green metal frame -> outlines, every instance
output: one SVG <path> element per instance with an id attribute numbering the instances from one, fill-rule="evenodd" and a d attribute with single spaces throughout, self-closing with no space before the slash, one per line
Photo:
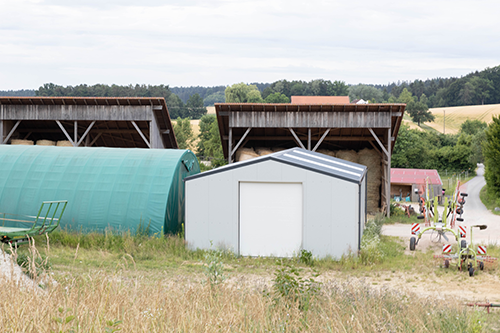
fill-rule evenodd
<path id="1" fill-rule="evenodd" d="M 10 218 L 6 218 L 4 213 L 0 220 L 3 220 L 3 224 L 0 228 L 0 241 L 4 243 L 19 244 L 28 242 L 30 237 L 54 231 L 59 225 L 67 205 L 67 200 L 61 200 L 57 201 L 43 201 L 37 214 L 33 221 Z M 14 227 L 5 227 L 5 221 L 13 222 L 14 224 L 19 223 L 33 223 L 32 228 Z"/>

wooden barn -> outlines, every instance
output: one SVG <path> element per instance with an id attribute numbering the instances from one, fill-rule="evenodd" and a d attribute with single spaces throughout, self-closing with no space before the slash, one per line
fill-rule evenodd
<path id="1" fill-rule="evenodd" d="M 166 103 L 164 98 L 105 97 L 0 97 L 0 144 L 51 145 L 74 146 L 72 147 L 87 146 L 133 148 L 178 148 Z"/>
<path id="2" fill-rule="evenodd" d="M 367 192 L 368 212 L 384 211 L 389 215 L 388 206 L 390 202 L 390 173 L 391 155 L 405 109 L 405 104 L 323 104 L 320 99 L 318 103 L 299 104 L 220 103 L 215 105 L 221 140 L 225 157 L 230 163 L 268 154 L 289 148 L 298 147 L 311 151 L 321 153 L 368 166 Z"/>

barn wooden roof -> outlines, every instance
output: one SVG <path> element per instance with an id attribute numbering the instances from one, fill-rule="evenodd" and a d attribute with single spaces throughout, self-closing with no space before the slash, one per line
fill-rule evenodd
<path id="1" fill-rule="evenodd" d="M 233 140 L 243 137 L 247 129 L 252 128 L 246 137 L 248 146 L 261 147 L 277 147 L 290 148 L 296 145 L 290 130 L 291 127 L 303 143 L 308 141 L 308 131 L 311 130 L 313 145 L 330 129 L 325 137 L 321 147 L 334 150 L 343 149 L 352 149 L 359 150 L 367 147 L 372 148 L 377 145 L 372 130 L 383 143 L 387 143 L 387 129 L 391 129 L 392 144 L 390 149 L 393 149 L 405 109 L 406 104 L 310 104 L 306 105 L 282 104 L 227 103 L 217 103 L 215 105 L 224 154 L 227 159 L 228 153 L 228 145 L 223 143 L 229 139 L 229 130 L 231 126 Z"/>
<path id="2" fill-rule="evenodd" d="M 117 146 L 144 147 L 144 142 L 133 126 L 123 121 L 136 121 L 138 128 L 148 135 L 148 126 L 146 122 L 152 120 L 151 109 L 157 124 L 159 134 L 165 148 L 174 148 L 178 147 L 165 99 L 161 97 L 18 97 L 11 96 L 7 97 L 0 97 L 0 106 L 2 113 L 0 119 L 7 120 L 23 120 L 22 124 L 18 127 L 18 131 L 23 131 L 26 126 L 31 130 L 43 132 L 45 137 L 50 138 L 50 132 L 59 132 L 57 125 L 48 128 L 47 121 L 52 120 L 71 121 L 76 120 L 83 125 L 88 125 L 84 122 L 98 121 L 92 131 L 106 131 L 110 133 L 114 133 L 114 137 L 108 138 L 109 144 L 112 140 Z M 97 143 L 101 146 L 108 146 L 102 137 Z"/>

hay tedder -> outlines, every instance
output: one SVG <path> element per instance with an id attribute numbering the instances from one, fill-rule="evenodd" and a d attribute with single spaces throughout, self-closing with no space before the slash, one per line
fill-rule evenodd
<path id="1" fill-rule="evenodd" d="M 461 193 L 459 188 L 460 184 L 458 183 L 452 198 L 448 199 L 444 199 L 444 210 L 440 217 L 438 209 L 438 201 L 437 197 L 431 198 L 430 193 L 428 180 L 426 180 L 424 197 L 419 192 L 419 207 L 420 215 L 416 218 L 425 220 L 423 225 L 418 223 L 412 224 L 411 232 L 413 236 L 410 239 L 410 243 L 409 247 L 411 251 L 414 251 L 423 234 L 427 232 L 431 232 L 431 240 L 435 242 L 440 242 L 442 238 L 449 242 L 447 233 L 451 234 L 458 244 L 460 237 L 459 233 L 454 229 L 457 221 L 462 222 L 463 206 L 465 202 L 466 193 Z"/>
<path id="2" fill-rule="evenodd" d="M 23 216 L 5 213 L 0 213 L 0 242 L 15 245 L 28 242 L 30 237 L 54 231 L 59 225 L 67 204 L 67 200 L 62 200 L 58 201 L 43 201 L 36 216 Z"/>
<path id="3" fill-rule="evenodd" d="M 462 214 L 464 213 L 465 197 L 467 197 L 467 193 L 460 193 L 460 183 L 458 183 L 453 196 L 449 199 L 444 201 L 444 208 L 441 217 L 438 211 L 438 202 L 437 198 L 430 199 L 428 182 L 426 182 L 425 193 L 425 197 L 419 196 L 420 211 L 421 215 L 417 217 L 425 221 L 423 228 L 421 224 L 412 224 L 412 234 L 415 235 L 410 238 L 410 250 L 414 251 L 416 246 L 424 233 L 430 231 L 432 241 L 439 242 L 443 239 L 448 242 L 447 233 L 451 234 L 457 243 L 456 253 L 452 253 L 452 244 L 443 244 L 441 255 L 435 255 L 434 258 L 440 259 L 444 260 L 444 267 L 448 269 L 453 262 L 460 271 L 469 271 L 469 276 L 473 276 L 477 269 L 483 270 L 486 262 L 493 262 L 497 259 L 487 255 L 487 247 L 481 245 L 475 246 L 473 242 L 472 232 L 474 227 L 482 230 L 486 229 L 487 225 L 474 225 L 470 227 L 470 243 L 466 242 L 467 231 L 467 227 L 463 225 L 456 226 L 456 222 L 463 222 Z"/>

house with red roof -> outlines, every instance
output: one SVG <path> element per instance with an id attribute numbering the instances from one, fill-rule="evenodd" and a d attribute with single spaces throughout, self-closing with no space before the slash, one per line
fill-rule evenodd
<path id="1" fill-rule="evenodd" d="M 426 180 L 430 186 L 431 190 L 430 194 L 432 198 L 438 196 L 440 202 L 442 199 L 443 184 L 437 170 L 417 169 L 413 169 L 391 168 L 391 198 L 404 201 L 409 197 L 412 202 L 418 201 L 418 196 L 416 190 L 422 195 L 424 195 Z"/>

